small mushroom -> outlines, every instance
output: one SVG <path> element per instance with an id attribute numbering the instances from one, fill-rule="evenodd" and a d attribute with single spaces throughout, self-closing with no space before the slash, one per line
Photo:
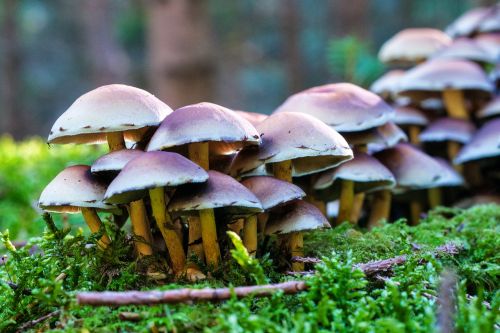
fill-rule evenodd
<path id="1" fill-rule="evenodd" d="M 92 233 L 98 232 L 102 227 L 102 222 L 97 214 L 96 210 L 111 211 L 116 210 L 116 207 L 103 202 L 104 194 L 107 186 L 91 175 L 90 167 L 85 165 L 77 165 L 68 167 L 59 173 L 45 188 L 41 194 L 39 201 L 39 205 L 44 211 L 63 213 L 76 213 L 81 212 Z M 111 241 L 105 231 L 99 242 L 100 248 L 105 248 L 109 245 Z"/>
<path id="2" fill-rule="evenodd" d="M 390 70 L 375 81 L 374 81 L 370 87 L 370 91 L 378 95 L 387 101 L 394 101 L 397 97 L 397 93 L 399 90 L 399 79 L 404 75 L 405 71 L 401 70 Z"/>
<path id="3" fill-rule="evenodd" d="M 451 24 L 446 29 L 446 33 L 454 38 L 462 36 L 471 36 L 479 32 L 483 32 L 496 31 L 500 30 L 500 7 L 498 4 L 490 7 L 476 7 L 466 12 L 459 17 Z"/>
<path id="4" fill-rule="evenodd" d="M 468 144 L 465 145 L 459 152 L 453 162 L 456 164 L 460 164 L 483 159 L 492 158 L 500 155 L 500 117 L 489 121 L 482 126 L 474 135 Z"/>
<path id="5" fill-rule="evenodd" d="M 106 178 L 113 179 L 123 168 L 128 162 L 144 153 L 144 152 L 140 150 L 130 149 L 122 149 L 110 152 L 98 158 L 91 166 L 91 172 L 95 175 Z"/>
<path id="6" fill-rule="evenodd" d="M 420 129 L 428 124 L 429 121 L 426 115 L 421 111 L 419 109 L 407 106 L 400 106 L 395 108 L 395 117 L 393 120 L 394 123 L 399 126 L 406 130 L 408 134 L 409 140 L 412 144 L 417 145 L 420 143 L 419 135 L 421 130 Z"/>
<path id="7" fill-rule="evenodd" d="M 493 64 L 498 60 L 495 54 L 484 46 L 485 42 L 482 44 L 475 40 L 466 38 L 460 38 L 455 40 L 449 45 L 433 54 L 432 59 L 461 59 L 468 60 L 476 62 L 480 65 Z"/>
<path id="8" fill-rule="evenodd" d="M 499 117 L 500 115 L 500 95 L 497 95 L 496 97 L 481 109 L 476 114 L 478 118 L 482 119 L 495 117 Z"/>

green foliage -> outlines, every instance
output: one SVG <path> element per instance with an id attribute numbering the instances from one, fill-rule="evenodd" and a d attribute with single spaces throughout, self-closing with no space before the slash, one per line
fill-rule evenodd
<path id="1" fill-rule="evenodd" d="M 90 164 L 98 156 L 103 153 L 103 149 L 96 146 L 79 145 L 49 146 L 39 138 L 35 138 L 18 143 L 14 142 L 9 136 L 0 137 L 0 155 L 2 159 L 0 166 L 0 229 L 9 229 L 13 239 L 24 240 L 32 235 L 41 235 L 44 225 L 36 209 L 37 201 L 42 190 L 50 181 L 55 176 L 64 168 L 70 165 L 81 164 Z M 66 217 L 69 223 L 83 224 L 80 215 L 71 215 Z"/>
<path id="2" fill-rule="evenodd" d="M 354 37 L 347 37 L 330 41 L 327 53 L 328 67 L 330 72 L 340 77 L 340 81 L 349 82 L 366 87 L 383 73 L 384 67 L 378 60 L 376 56 L 373 56 L 373 52 L 367 43 Z"/>
<path id="3" fill-rule="evenodd" d="M 235 248 L 231 250 L 231 254 L 233 258 L 247 274 L 251 276 L 254 280 L 256 284 L 265 284 L 269 282 L 269 281 L 264 272 L 263 268 L 260 264 L 258 260 L 250 256 L 247 250 L 239 236 L 234 232 L 228 230 L 227 234 L 230 238 Z"/>

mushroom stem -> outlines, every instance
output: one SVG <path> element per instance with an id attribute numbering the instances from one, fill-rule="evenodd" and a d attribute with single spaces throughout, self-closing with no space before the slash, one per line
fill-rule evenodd
<path id="1" fill-rule="evenodd" d="M 174 228 L 171 218 L 166 209 L 165 190 L 161 187 L 157 188 L 151 189 L 149 191 L 151 202 L 152 212 L 158 227 L 165 241 L 172 263 L 174 273 L 178 273 L 183 270 L 186 260 L 182 242 Z"/>
<path id="2" fill-rule="evenodd" d="M 95 209 L 93 208 L 82 208 L 81 211 L 85 221 L 92 233 L 98 233 L 103 226 L 102 222 Z M 112 242 L 104 230 L 103 234 L 101 238 L 98 242 L 100 248 L 104 249 Z"/>
<path id="3" fill-rule="evenodd" d="M 200 220 L 201 224 L 201 231 L 203 244 L 203 248 L 205 255 L 207 264 L 217 268 L 220 258 L 220 251 L 217 239 L 216 226 L 214 213 L 213 209 L 205 209 L 199 211 Z"/>
<path id="4" fill-rule="evenodd" d="M 448 141 L 447 144 L 447 152 L 449 161 L 452 162 L 457 155 L 461 148 L 461 144 L 459 142 L 453 141 Z M 459 173 L 463 174 L 463 166 L 461 165 L 454 165 L 455 170 Z"/>
<path id="5" fill-rule="evenodd" d="M 408 128 L 408 134 L 410 142 L 415 145 L 419 145 L 420 143 L 419 134 L 420 136 L 420 129 L 418 126 L 414 125 L 409 125 Z"/>
<path id="6" fill-rule="evenodd" d="M 109 132 L 111 133 L 107 133 L 107 140 L 110 151 L 114 151 L 124 149 L 126 149 L 126 147 L 123 134 L 122 132 Z"/>
<path id="7" fill-rule="evenodd" d="M 300 232 L 294 232 L 290 234 L 289 238 L 289 242 L 288 244 L 291 255 L 291 257 L 303 257 L 304 253 L 303 252 L 303 234 Z M 304 269 L 304 263 L 298 262 L 293 262 L 292 265 L 292 270 L 297 272 L 298 271 L 303 271 Z"/>
<path id="8" fill-rule="evenodd" d="M 467 110 L 463 93 L 461 90 L 450 89 L 446 89 L 443 93 L 443 98 L 446 108 L 448 115 L 452 118 L 469 120 L 469 115 Z"/>
<path id="9" fill-rule="evenodd" d="M 267 223 L 269 217 L 268 213 L 264 212 L 257 215 L 258 225 L 258 232 L 264 233 Z"/>
<path id="10" fill-rule="evenodd" d="M 248 251 L 251 257 L 255 257 L 257 248 L 257 215 L 253 215 L 246 218 L 243 229 L 243 242 Z"/>
<path id="11" fill-rule="evenodd" d="M 278 162 L 273 164 L 273 170 L 274 176 L 278 179 L 292 183 L 292 163 L 291 159 L 286 161 Z"/>
<path id="12" fill-rule="evenodd" d="M 361 213 L 365 197 L 365 193 L 359 193 L 354 195 L 352 208 L 350 217 L 350 221 L 356 225 L 361 215 Z"/>
<path id="13" fill-rule="evenodd" d="M 188 232 L 188 256 L 195 255 L 199 258 L 199 260 L 203 261 L 205 257 L 203 249 L 202 240 L 201 224 L 199 216 L 191 216 L 187 218 L 189 227 Z"/>
<path id="14" fill-rule="evenodd" d="M 372 204 L 371 211 L 368 223 L 368 228 L 371 229 L 376 226 L 378 226 L 380 221 L 385 219 L 386 220 L 389 218 L 391 206 L 391 194 L 390 190 L 386 189 L 385 190 L 381 190 L 374 193 L 373 201 Z"/>
<path id="15" fill-rule="evenodd" d="M 244 228 L 245 223 L 245 219 L 241 218 L 239 219 L 238 219 L 232 223 L 227 224 L 228 229 L 234 232 L 239 235 L 241 234 L 241 232 Z"/>
<path id="16" fill-rule="evenodd" d="M 442 204 L 442 193 L 440 188 L 431 188 L 429 189 L 428 190 L 428 201 L 430 208 L 434 208 Z"/>
<path id="17" fill-rule="evenodd" d="M 132 231 L 135 236 L 142 238 L 142 240 L 135 241 L 135 245 L 138 252 L 139 256 L 143 256 L 152 255 L 153 251 L 151 245 L 152 241 L 152 237 L 147 216 L 146 208 L 144 204 L 143 200 L 137 200 L 129 203 L 130 211 L 130 215 L 132 227 Z"/>
<path id="18" fill-rule="evenodd" d="M 419 201 L 414 200 L 410 202 L 410 225 L 417 225 L 419 222 L 422 209 L 421 205 Z"/>
<path id="19" fill-rule="evenodd" d="M 349 180 L 341 180 L 341 189 L 339 207 L 339 212 L 337 222 L 339 224 L 345 221 L 350 221 L 351 213 L 353 208 L 354 192 L 354 182 Z"/>
<path id="20" fill-rule="evenodd" d="M 199 143 L 193 143 L 189 145 L 188 144 L 189 156 L 190 160 L 197 164 L 201 167 L 206 170 L 209 170 L 209 143 L 207 142 L 203 142 Z"/>

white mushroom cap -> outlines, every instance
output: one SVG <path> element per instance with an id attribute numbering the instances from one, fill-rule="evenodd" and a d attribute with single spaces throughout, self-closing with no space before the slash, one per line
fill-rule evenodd
<path id="1" fill-rule="evenodd" d="M 390 70 L 375 81 L 374 81 L 370 87 L 370 91 L 380 96 L 385 99 L 393 99 L 396 95 L 399 90 L 398 86 L 399 84 L 399 79 L 404 75 L 405 71 L 403 70 Z"/>
<path id="2" fill-rule="evenodd" d="M 342 164 L 338 167 L 327 171 L 321 174 L 316 181 L 313 186 L 319 198 L 327 198 L 327 200 L 333 200 L 338 198 L 340 194 L 340 180 L 349 180 L 354 182 L 354 193 L 375 191 L 394 187 L 396 183 L 395 179 L 391 172 L 381 163 L 373 157 L 365 153 L 355 152 L 354 159 Z"/>
<path id="3" fill-rule="evenodd" d="M 478 35 L 474 37 L 474 40 L 484 49 L 488 51 L 496 62 L 500 62 L 500 32 L 494 32 L 490 33 L 483 33 Z"/>
<path id="4" fill-rule="evenodd" d="M 497 59 L 494 53 L 488 49 L 484 47 L 478 42 L 472 39 L 464 38 L 459 38 L 461 39 L 454 40 L 453 43 L 435 53 L 431 58 L 434 59 L 463 59 L 483 63 L 495 63 Z"/>
<path id="5" fill-rule="evenodd" d="M 258 125 L 257 129 L 261 136 L 262 143 L 258 149 L 249 147 L 239 152 L 233 162 L 231 169 L 231 174 L 238 175 L 251 171 L 260 166 L 266 164 L 292 160 L 293 176 L 300 176 L 319 172 L 333 167 L 352 158 L 352 151 L 343 137 L 334 130 L 319 120 L 306 114 L 280 112 L 272 115 Z"/>
<path id="6" fill-rule="evenodd" d="M 210 142 L 218 153 L 231 152 L 247 145 L 258 145 L 260 142 L 259 134 L 249 122 L 230 109 L 224 107 L 213 103 L 205 102 L 186 106 L 176 110 L 168 116 L 167 116 L 153 136 L 147 148 L 148 151 L 162 150 L 198 142 Z M 224 146 L 223 150 L 217 146 L 218 142 L 229 144 Z"/>
<path id="7" fill-rule="evenodd" d="M 131 160 L 139 156 L 145 152 L 140 150 L 130 149 L 123 149 L 121 150 L 113 151 L 102 156 L 97 159 L 91 166 L 91 172 L 95 174 L 100 173 L 113 172 L 117 172 L 121 171 L 126 164 Z"/>
<path id="8" fill-rule="evenodd" d="M 469 143 L 462 148 L 454 161 L 454 164 L 461 164 L 466 162 L 500 156 L 500 118 L 496 118 L 484 124 L 474 135 Z"/>
<path id="9" fill-rule="evenodd" d="M 251 123 L 254 127 L 258 124 L 265 120 L 268 116 L 268 115 L 260 113 L 251 112 L 235 110 L 234 112 Z"/>
<path id="10" fill-rule="evenodd" d="M 477 31 L 480 24 L 485 18 L 488 14 L 491 8 L 487 7 L 478 7 L 470 10 L 466 12 L 460 16 L 446 28 L 446 33 L 453 37 L 465 36 L 469 36 L 473 34 Z"/>
<path id="11" fill-rule="evenodd" d="M 415 189 L 424 189 L 447 186 L 458 186 L 463 185 L 463 180 L 459 174 L 443 161 L 439 161 L 408 144 L 399 144 L 394 147 L 381 151 L 374 155 L 379 160 L 389 169 L 396 179 L 397 185 L 396 192 Z"/>
<path id="12" fill-rule="evenodd" d="M 161 187 L 175 187 L 190 183 L 201 183 L 207 181 L 208 175 L 203 169 L 188 159 L 176 153 L 168 152 L 146 152 L 128 162 L 115 179 L 109 185 L 104 197 L 106 202 L 115 203 L 128 203 L 140 199 L 146 194 L 146 190 Z"/>
<path id="13" fill-rule="evenodd" d="M 477 31 L 481 33 L 491 32 L 495 32 L 500 31 L 500 4 L 496 3 L 498 4 L 491 6 L 489 11 L 483 19 L 482 19 Z"/>
<path id="14" fill-rule="evenodd" d="M 436 59 L 423 63 L 408 71 L 400 80 L 400 93 L 419 100 L 431 97 L 433 92 L 437 92 L 438 94 L 447 89 L 454 89 L 488 96 L 493 89 L 492 85 L 479 65 L 470 61 L 450 59 Z"/>
<path id="15" fill-rule="evenodd" d="M 496 117 L 500 116 L 500 95 L 497 95 L 496 97 L 480 110 L 477 113 L 478 118 L 481 118 Z"/>
<path id="16" fill-rule="evenodd" d="M 277 179 L 273 177 L 263 176 L 258 176 L 256 177 L 247 178 L 241 182 L 241 183 L 251 191 L 258 198 L 261 203 L 263 208 L 265 211 L 292 201 L 300 199 L 306 196 L 305 192 L 299 187 L 291 183 Z"/>
<path id="17" fill-rule="evenodd" d="M 278 234 L 286 234 L 296 232 L 306 231 L 319 229 L 330 228 L 328 221 L 319 210 L 312 204 L 299 200 L 286 206 L 286 213 L 271 216 L 266 226 L 265 235 Z"/>
<path id="18" fill-rule="evenodd" d="M 177 189 L 168 206 L 169 211 L 174 212 L 190 212 L 207 209 L 224 208 L 229 214 L 240 215 L 252 214 L 262 212 L 262 205 L 256 196 L 244 186 L 231 177 L 216 171 L 208 170 L 209 178 L 207 183 L 186 185 Z"/>
<path id="19" fill-rule="evenodd" d="M 289 97 L 274 113 L 302 113 L 310 115 L 322 121 L 334 129 L 340 132 L 360 131 L 382 125 L 384 124 L 394 116 L 394 111 L 387 103 L 374 93 L 352 84 L 348 83 L 336 83 L 311 88 L 302 92 L 296 94 Z"/>
<path id="20" fill-rule="evenodd" d="M 82 208 L 93 208 L 101 210 L 112 210 L 116 207 L 103 202 L 104 194 L 106 190 L 106 186 L 93 176 L 90 171 L 90 167 L 85 165 L 76 165 L 68 167 L 62 171 L 46 186 L 41 195 L 39 201 L 39 206 L 44 210 L 53 212 L 70 213 L 78 213 Z"/>
<path id="21" fill-rule="evenodd" d="M 380 148 L 384 148 L 393 146 L 400 142 L 408 140 L 407 136 L 403 130 L 396 125 L 391 121 L 383 125 L 366 131 L 358 132 L 347 132 L 342 134 L 351 146 L 367 144 L 370 145 L 374 145 Z"/>
<path id="22" fill-rule="evenodd" d="M 419 137 L 422 142 L 430 142 L 453 141 L 464 144 L 470 141 L 474 132 L 477 130 L 474 124 L 468 120 L 451 118 L 440 118 L 430 124 L 425 130 L 420 133 Z"/>
<path id="23" fill-rule="evenodd" d="M 427 116 L 421 111 L 419 109 L 407 106 L 402 106 L 400 107 L 396 107 L 395 117 L 392 121 L 397 125 L 411 125 L 426 126 L 429 122 Z"/>
<path id="24" fill-rule="evenodd" d="M 115 132 L 124 132 L 127 139 L 138 141 L 149 127 L 156 127 L 172 110 L 167 105 L 151 94 L 141 89 L 121 84 L 114 84 L 100 87 L 81 96 L 57 119 L 50 132 L 47 142 L 56 144 L 75 143 L 99 143 L 106 142 L 106 133 Z"/>
<path id="25" fill-rule="evenodd" d="M 392 63 L 408 65 L 412 65 L 428 58 L 437 51 L 451 43 L 451 39 L 443 32 L 437 29 L 423 28 L 409 28 L 399 32 L 383 44 L 379 52 L 378 56 L 381 61 L 385 63 Z"/>

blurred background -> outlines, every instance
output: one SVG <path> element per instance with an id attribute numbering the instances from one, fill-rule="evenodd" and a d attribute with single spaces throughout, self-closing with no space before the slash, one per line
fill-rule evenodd
<path id="1" fill-rule="evenodd" d="M 230 108 L 269 114 L 290 94 L 311 86 L 334 81 L 349 81 L 366 86 L 385 70 L 375 56 L 383 41 L 405 27 L 434 27 L 442 29 L 460 14 L 471 7 L 496 3 L 488 0 L 242 0 L 235 1 L 215 0 L 92 0 L 77 1 L 57 0 L 1 0 L 0 5 L 0 133 L 8 133 L 17 139 L 35 135 L 46 136 L 53 122 L 79 95 L 100 85 L 111 83 L 126 83 L 149 90 L 174 108 L 203 100 L 218 103 Z"/>

